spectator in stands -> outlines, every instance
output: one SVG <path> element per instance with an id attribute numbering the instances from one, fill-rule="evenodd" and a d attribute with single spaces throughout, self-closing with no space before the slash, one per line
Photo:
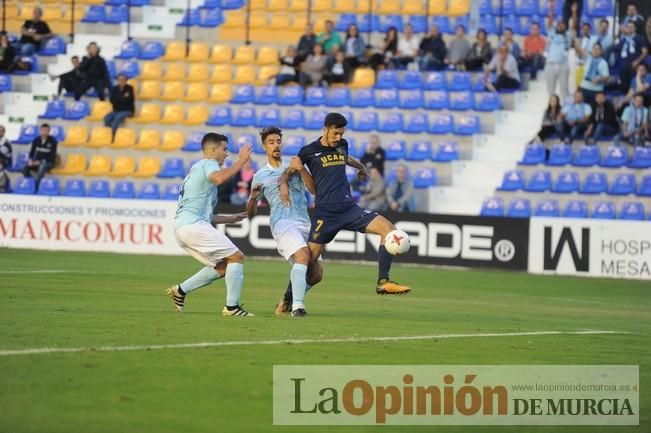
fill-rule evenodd
<path id="1" fill-rule="evenodd" d="M 5 136 L 5 130 L 4 126 L 0 125 L 0 193 L 5 193 L 10 192 L 10 180 L 6 168 L 11 167 L 12 161 L 12 147 L 10 142 Z"/>
<path id="2" fill-rule="evenodd" d="M 455 32 L 455 37 L 449 42 L 447 56 L 445 60 L 445 64 L 453 66 L 457 70 L 465 70 L 465 60 L 469 55 L 471 51 L 471 48 L 469 43 L 465 36 L 465 27 L 462 25 L 458 25 Z"/>
<path id="3" fill-rule="evenodd" d="M 581 26 L 581 31 L 573 38 L 573 45 L 577 53 L 574 59 L 575 61 L 575 82 L 578 87 L 583 79 L 583 77 L 585 72 L 584 67 L 587 56 L 578 54 L 583 52 L 590 53 L 591 51 L 592 43 L 591 24 L 585 21 Z"/>
<path id="4" fill-rule="evenodd" d="M 531 68 L 531 79 L 536 80 L 538 71 L 543 69 L 545 64 L 545 59 L 544 55 L 546 46 L 546 38 L 540 34 L 540 25 L 535 22 L 530 25 L 530 34 L 524 38 L 524 45 L 523 66 L 527 66 Z"/>
<path id="5" fill-rule="evenodd" d="M 394 180 L 389 182 L 386 191 L 386 196 L 389 209 L 398 212 L 410 212 L 410 204 L 413 194 L 413 187 L 407 176 L 407 167 L 403 164 L 399 164 L 396 169 L 396 176 Z"/>
<path id="6" fill-rule="evenodd" d="M 421 40 L 419 47 L 419 53 L 418 62 L 420 71 L 441 70 L 445 67 L 445 60 L 447 53 L 447 48 L 437 25 L 431 25 L 429 34 Z"/>
<path id="7" fill-rule="evenodd" d="M 620 146 L 620 141 L 623 140 L 635 146 L 643 146 L 645 138 L 648 134 L 648 123 L 649 111 L 644 105 L 644 95 L 639 93 L 634 96 L 633 103 L 626 107 L 621 117 L 622 124 L 621 133 L 615 138 L 615 144 Z"/>
<path id="8" fill-rule="evenodd" d="M 413 34 L 413 29 L 410 24 L 406 24 L 404 30 L 404 34 L 398 38 L 398 48 L 396 54 L 393 58 L 393 66 L 399 69 L 405 69 L 410 63 L 414 62 L 418 54 L 420 43 L 420 39 Z"/>
<path id="9" fill-rule="evenodd" d="M 591 43 L 593 46 L 596 42 L 600 44 L 602 48 L 603 56 L 608 62 L 610 65 L 610 56 L 611 56 L 614 44 L 613 38 L 609 31 L 609 24 L 608 19 L 602 18 L 599 23 L 597 34 L 593 36 Z"/>
<path id="10" fill-rule="evenodd" d="M 250 158 L 242 168 L 233 178 L 234 191 L 231 197 L 231 203 L 237 205 L 242 205 L 247 203 L 251 190 L 252 181 L 255 171 L 252 166 Z"/>
<path id="11" fill-rule="evenodd" d="M 331 52 L 334 45 L 342 46 L 342 41 L 339 33 L 335 32 L 334 27 L 334 22 L 330 20 L 325 20 L 325 31 L 317 37 L 316 42 L 320 43 L 323 47 L 323 51 L 327 54 Z"/>
<path id="12" fill-rule="evenodd" d="M 561 112 L 563 117 L 563 138 L 566 144 L 570 144 L 573 140 L 578 138 L 583 135 L 587 128 L 592 112 L 591 106 L 584 102 L 582 91 L 578 90 L 575 93 L 573 102 L 564 104 Z"/>
<path id="13" fill-rule="evenodd" d="M 24 177 L 32 177 L 32 171 L 36 171 L 36 187 L 37 191 L 41 180 L 55 165 L 58 143 L 56 139 L 50 135 L 50 127 L 46 122 L 40 126 L 40 136 L 33 140 L 29 154 L 29 158 L 23 170 Z"/>
<path id="14" fill-rule="evenodd" d="M 335 57 L 335 62 L 329 65 L 324 77 L 327 83 L 331 86 L 335 84 L 345 84 L 349 82 L 351 77 L 352 71 L 350 67 L 346 62 L 346 58 L 343 52 L 339 51 Z"/>
<path id="15" fill-rule="evenodd" d="M 602 48 L 600 44 L 596 43 L 591 47 L 591 55 L 580 46 L 576 45 L 577 55 L 586 59 L 584 70 L 583 78 L 580 84 L 580 88 L 583 94 L 586 103 L 593 104 L 597 93 L 604 91 L 605 85 L 610 79 L 610 74 L 607 61 L 602 56 Z"/>
<path id="16" fill-rule="evenodd" d="M 359 32 L 358 26 L 355 24 L 350 24 L 347 30 L 344 53 L 345 55 L 345 62 L 348 66 L 349 70 L 353 70 L 363 63 L 365 59 L 365 43 Z"/>
<path id="17" fill-rule="evenodd" d="M 555 0 L 551 0 L 547 20 L 548 34 L 546 60 L 545 61 L 545 75 L 547 84 L 547 88 L 550 95 L 555 93 L 558 86 L 560 98 L 563 100 L 568 96 L 569 75 L 568 53 L 572 43 L 572 35 L 567 29 L 566 21 L 554 22 L 553 10 L 555 6 Z"/>
<path id="18" fill-rule="evenodd" d="M 494 55 L 489 64 L 484 67 L 484 82 L 487 90 L 492 91 L 511 90 L 520 88 L 520 76 L 517 62 L 513 54 L 509 52 L 509 48 L 507 44 L 503 44 L 498 47 L 498 52 Z M 496 81 L 489 83 L 489 78 L 490 72 L 496 72 Z"/>
<path id="19" fill-rule="evenodd" d="M 520 46 L 517 41 L 514 40 L 513 35 L 513 30 L 509 27 L 505 27 L 503 34 L 503 44 L 507 45 L 508 50 L 513 55 L 519 66 L 522 59 L 522 54 Z"/>
<path id="20" fill-rule="evenodd" d="M 369 141 L 364 154 L 360 160 L 361 163 L 365 165 L 367 169 L 376 168 L 383 177 L 384 173 L 385 163 L 386 157 L 385 150 L 381 147 L 379 135 L 375 134 L 370 134 Z"/>
<path id="21" fill-rule="evenodd" d="M 585 138 L 586 144 L 595 143 L 607 136 L 613 136 L 619 133 L 619 125 L 615 109 L 611 101 L 607 99 L 604 92 L 601 91 L 596 94 L 595 102 L 592 108 L 592 112 L 589 120 L 589 124 L 585 133 Z"/>
<path id="22" fill-rule="evenodd" d="M 110 95 L 110 100 L 112 105 L 113 111 L 107 114 L 104 119 L 105 126 L 112 128 L 113 139 L 117 130 L 126 118 L 134 116 L 135 109 L 135 97 L 133 87 L 127 83 L 127 78 L 126 74 L 120 73 L 117 80 L 117 85 L 112 88 Z"/>
<path id="23" fill-rule="evenodd" d="M 297 53 L 296 48 L 292 46 L 288 46 L 285 54 L 279 60 L 281 66 L 279 72 L 279 73 L 276 77 L 276 85 L 283 85 L 288 83 L 297 81 L 296 75 L 297 75 L 298 56 Z"/>
<path id="24" fill-rule="evenodd" d="M 626 15 L 623 18 L 621 23 L 624 28 L 619 30 L 624 32 L 629 23 L 633 23 L 635 27 L 635 32 L 640 35 L 644 35 L 645 23 L 645 19 L 638 12 L 636 4 L 632 3 L 627 5 Z"/>
<path id="25" fill-rule="evenodd" d="M 107 89 L 110 83 L 110 79 L 106 61 L 99 54 L 100 51 L 98 46 L 95 42 L 91 42 L 87 47 L 87 56 L 84 56 L 79 68 L 83 78 L 78 84 L 74 96 L 77 101 L 91 88 L 94 88 L 100 100 L 105 100 L 105 89 Z"/>
<path id="26" fill-rule="evenodd" d="M 311 85 L 319 85 L 323 81 L 323 77 L 326 70 L 326 63 L 327 59 L 323 52 L 323 46 L 318 42 L 314 47 L 314 53 L 309 55 L 305 61 L 300 65 L 299 80 L 300 85 L 304 87 Z"/>
<path id="27" fill-rule="evenodd" d="M 41 20 L 43 13 L 42 9 L 39 7 L 34 7 L 32 14 L 32 20 L 26 20 L 21 28 L 21 37 L 16 47 L 19 51 L 19 56 L 31 56 L 44 45 L 48 38 L 52 36 L 52 33 L 47 23 Z"/>
<path id="28" fill-rule="evenodd" d="M 629 104 L 637 93 L 642 93 L 645 97 L 645 105 L 648 105 L 651 94 L 651 74 L 648 73 L 648 68 L 645 63 L 640 63 L 636 69 L 636 75 L 632 78 L 629 90 L 628 92 L 620 102 L 619 111 L 623 112 L 625 106 Z"/>
<path id="29" fill-rule="evenodd" d="M 552 95 L 543 116 L 543 120 L 541 128 L 534 139 L 530 141 L 530 144 L 536 141 L 542 143 L 550 137 L 555 134 L 561 137 L 563 133 L 562 124 L 562 117 L 560 99 L 558 95 Z M 546 156 L 549 157 L 549 149 L 546 149 Z"/>
<path id="30" fill-rule="evenodd" d="M 14 63 L 16 54 L 16 50 L 11 46 L 9 42 L 8 35 L 3 31 L 0 35 L 0 72 L 7 72 L 11 70 L 11 67 Z"/>
<path id="31" fill-rule="evenodd" d="M 80 68 L 80 62 L 78 56 L 72 56 L 71 58 L 72 70 L 58 76 L 49 74 L 51 80 L 58 78 L 59 80 L 57 95 L 59 98 L 64 91 L 73 93 L 83 77 Z"/>
<path id="32" fill-rule="evenodd" d="M 636 29 L 634 21 L 629 21 L 626 25 L 624 34 L 620 35 L 620 41 L 616 48 L 616 52 L 618 56 L 620 65 L 620 70 L 621 90 L 626 94 L 630 87 L 631 80 L 635 73 L 635 69 L 645 58 L 647 54 L 646 40 L 640 35 L 636 34 Z"/>
<path id="33" fill-rule="evenodd" d="M 383 41 L 382 50 L 373 54 L 369 59 L 369 63 L 375 71 L 382 69 L 384 69 L 391 59 L 396 53 L 398 49 L 398 35 L 397 28 L 392 26 L 388 28 Z"/>
<path id="34" fill-rule="evenodd" d="M 492 52 L 491 45 L 487 38 L 487 34 L 485 30 L 480 28 L 477 32 L 477 39 L 475 43 L 473 43 L 472 47 L 465 60 L 465 68 L 472 71 L 481 69 L 486 64 L 490 61 Z"/>
<path id="35" fill-rule="evenodd" d="M 385 181 L 381 174 L 377 168 L 371 168 L 369 178 L 366 184 L 362 189 L 362 194 L 359 203 L 360 207 L 380 211 L 384 209 L 386 205 L 385 192 Z"/>
<path id="36" fill-rule="evenodd" d="M 562 13 L 562 21 L 565 25 L 566 28 L 570 26 L 569 21 L 572 17 L 574 29 L 578 26 L 577 19 L 581 16 L 583 4 L 583 0 L 575 0 L 571 1 L 567 0 L 569 1 L 564 1 Z M 555 0 L 553 5 L 551 3 L 549 9 L 552 13 L 555 8 Z"/>
<path id="37" fill-rule="evenodd" d="M 305 60 L 307 56 L 313 53 L 314 46 L 316 43 L 317 38 L 314 32 L 313 28 L 313 24 L 307 23 L 305 32 L 299 40 L 297 48 L 297 64 Z"/>

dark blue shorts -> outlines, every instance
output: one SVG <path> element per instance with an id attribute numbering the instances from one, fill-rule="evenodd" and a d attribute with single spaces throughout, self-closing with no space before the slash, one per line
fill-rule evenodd
<path id="1" fill-rule="evenodd" d="M 350 207 L 338 210 L 333 210 L 316 208 L 311 220 L 311 230 L 307 241 L 320 244 L 326 244 L 332 241 L 340 230 L 346 230 L 360 232 L 364 233 L 367 227 L 373 219 L 380 214 L 372 210 L 362 208 L 356 205 Z"/>

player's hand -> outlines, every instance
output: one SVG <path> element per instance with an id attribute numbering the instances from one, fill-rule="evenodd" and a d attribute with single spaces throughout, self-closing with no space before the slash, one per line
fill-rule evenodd
<path id="1" fill-rule="evenodd" d="M 285 207 L 290 207 L 291 205 L 291 201 L 289 191 L 289 186 L 287 183 L 281 182 L 279 187 L 280 191 L 280 196 L 281 204 Z"/>
<path id="2" fill-rule="evenodd" d="M 366 181 L 369 177 L 369 175 L 366 169 L 359 169 L 357 173 L 357 177 L 360 182 L 362 182 Z"/>
<path id="3" fill-rule="evenodd" d="M 249 199 L 251 201 L 257 201 L 260 195 L 262 189 L 262 185 L 260 184 L 258 185 L 256 185 L 251 191 Z"/>
<path id="4" fill-rule="evenodd" d="M 247 143 L 243 145 L 240 149 L 238 153 L 238 161 L 242 163 L 243 164 L 250 160 L 252 149 L 252 145 Z"/>
<path id="5" fill-rule="evenodd" d="M 246 212 L 242 212 L 237 214 L 231 215 L 231 219 L 230 223 L 232 224 L 237 223 L 247 218 L 248 217 Z"/>
<path id="6" fill-rule="evenodd" d="M 300 172 L 304 170 L 304 166 L 300 158 L 296 156 L 295 156 L 291 158 L 291 159 L 289 167 L 293 170 Z"/>

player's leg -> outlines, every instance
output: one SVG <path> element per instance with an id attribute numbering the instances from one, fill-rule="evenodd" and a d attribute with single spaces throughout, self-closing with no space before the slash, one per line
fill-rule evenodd
<path id="1" fill-rule="evenodd" d="M 310 261 L 310 253 L 308 247 L 306 246 L 296 251 L 292 256 L 293 265 L 290 274 L 290 281 L 292 293 L 291 312 L 291 316 L 302 317 L 306 316 L 304 299 L 307 288 L 307 275 L 308 265 Z"/>
<path id="2" fill-rule="evenodd" d="M 412 288 L 402 285 L 390 280 L 389 276 L 393 258 L 387 251 L 384 245 L 387 234 L 393 230 L 395 230 L 395 226 L 391 222 L 381 215 L 376 215 L 365 228 L 363 232 L 380 235 L 381 239 L 380 246 L 378 250 L 378 279 L 376 287 L 376 292 L 381 295 L 390 294 L 395 294 L 399 295 L 408 293 Z"/>
<path id="3" fill-rule="evenodd" d="M 294 221 L 288 220 L 279 220 L 271 230 L 278 245 L 278 252 L 292 264 L 288 286 L 284 296 L 276 306 L 275 312 L 278 316 L 292 313 L 293 316 L 305 316 L 305 311 L 304 299 L 307 288 L 306 278 L 308 267 L 310 260 L 310 253 L 306 241 L 310 227 L 298 224 Z M 296 292 L 294 297 L 292 292 Z"/>
<path id="4" fill-rule="evenodd" d="M 322 280 L 323 276 L 323 268 L 320 259 L 324 245 L 311 242 L 309 242 L 308 246 L 310 253 L 310 261 L 308 266 L 307 279 L 307 283 L 308 289 L 316 285 Z"/>
<path id="5" fill-rule="evenodd" d="M 236 252 L 226 257 L 224 260 L 226 264 L 224 272 L 227 293 L 226 298 L 226 303 L 221 313 L 225 316 L 254 316 L 242 308 L 240 302 L 244 279 L 244 254 L 238 250 Z M 230 240 L 224 236 L 225 239 Z"/>

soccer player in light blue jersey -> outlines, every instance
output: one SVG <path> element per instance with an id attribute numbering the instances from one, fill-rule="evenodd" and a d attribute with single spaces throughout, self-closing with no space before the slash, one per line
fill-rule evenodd
<path id="1" fill-rule="evenodd" d="M 172 299 L 175 309 L 179 312 L 183 311 L 186 295 L 199 288 L 205 286 L 218 279 L 225 278 L 226 290 L 226 302 L 221 314 L 225 316 L 250 316 L 254 315 L 241 308 L 240 300 L 244 277 L 243 272 L 244 255 L 228 238 L 214 227 L 215 224 L 236 223 L 247 217 L 245 213 L 228 216 L 214 216 L 213 212 L 217 203 L 218 187 L 239 172 L 251 156 L 251 144 L 243 145 L 239 152 L 239 158 L 230 168 L 221 168 L 228 156 L 226 136 L 214 133 L 207 133 L 202 140 L 203 158 L 192 166 L 185 178 L 180 191 L 174 225 L 176 238 L 179 245 L 196 259 L 206 266 L 201 270 L 181 283 L 168 288 L 167 293 Z"/>
<path id="2" fill-rule="evenodd" d="M 291 165 L 287 160 L 283 161 L 281 154 L 282 146 L 282 131 L 276 127 L 267 127 L 260 132 L 262 143 L 267 155 L 267 164 L 254 175 L 251 187 L 251 193 L 246 209 L 249 218 L 253 218 L 257 211 L 257 203 L 264 196 L 270 205 L 270 222 L 272 234 L 278 245 L 278 252 L 292 264 L 290 279 L 293 290 L 291 305 L 282 298 L 276 308 L 276 314 L 289 314 L 295 317 L 306 317 L 304 300 L 307 289 L 320 281 L 320 262 L 316 261 L 308 272 L 310 257 L 307 241 L 311 223 L 307 210 L 306 189 L 314 194 L 314 185 L 305 168 L 298 158 L 293 158 Z M 293 174 L 289 177 L 289 193 L 291 197 L 291 203 L 288 207 L 280 201 L 280 180 L 285 172 Z"/>

